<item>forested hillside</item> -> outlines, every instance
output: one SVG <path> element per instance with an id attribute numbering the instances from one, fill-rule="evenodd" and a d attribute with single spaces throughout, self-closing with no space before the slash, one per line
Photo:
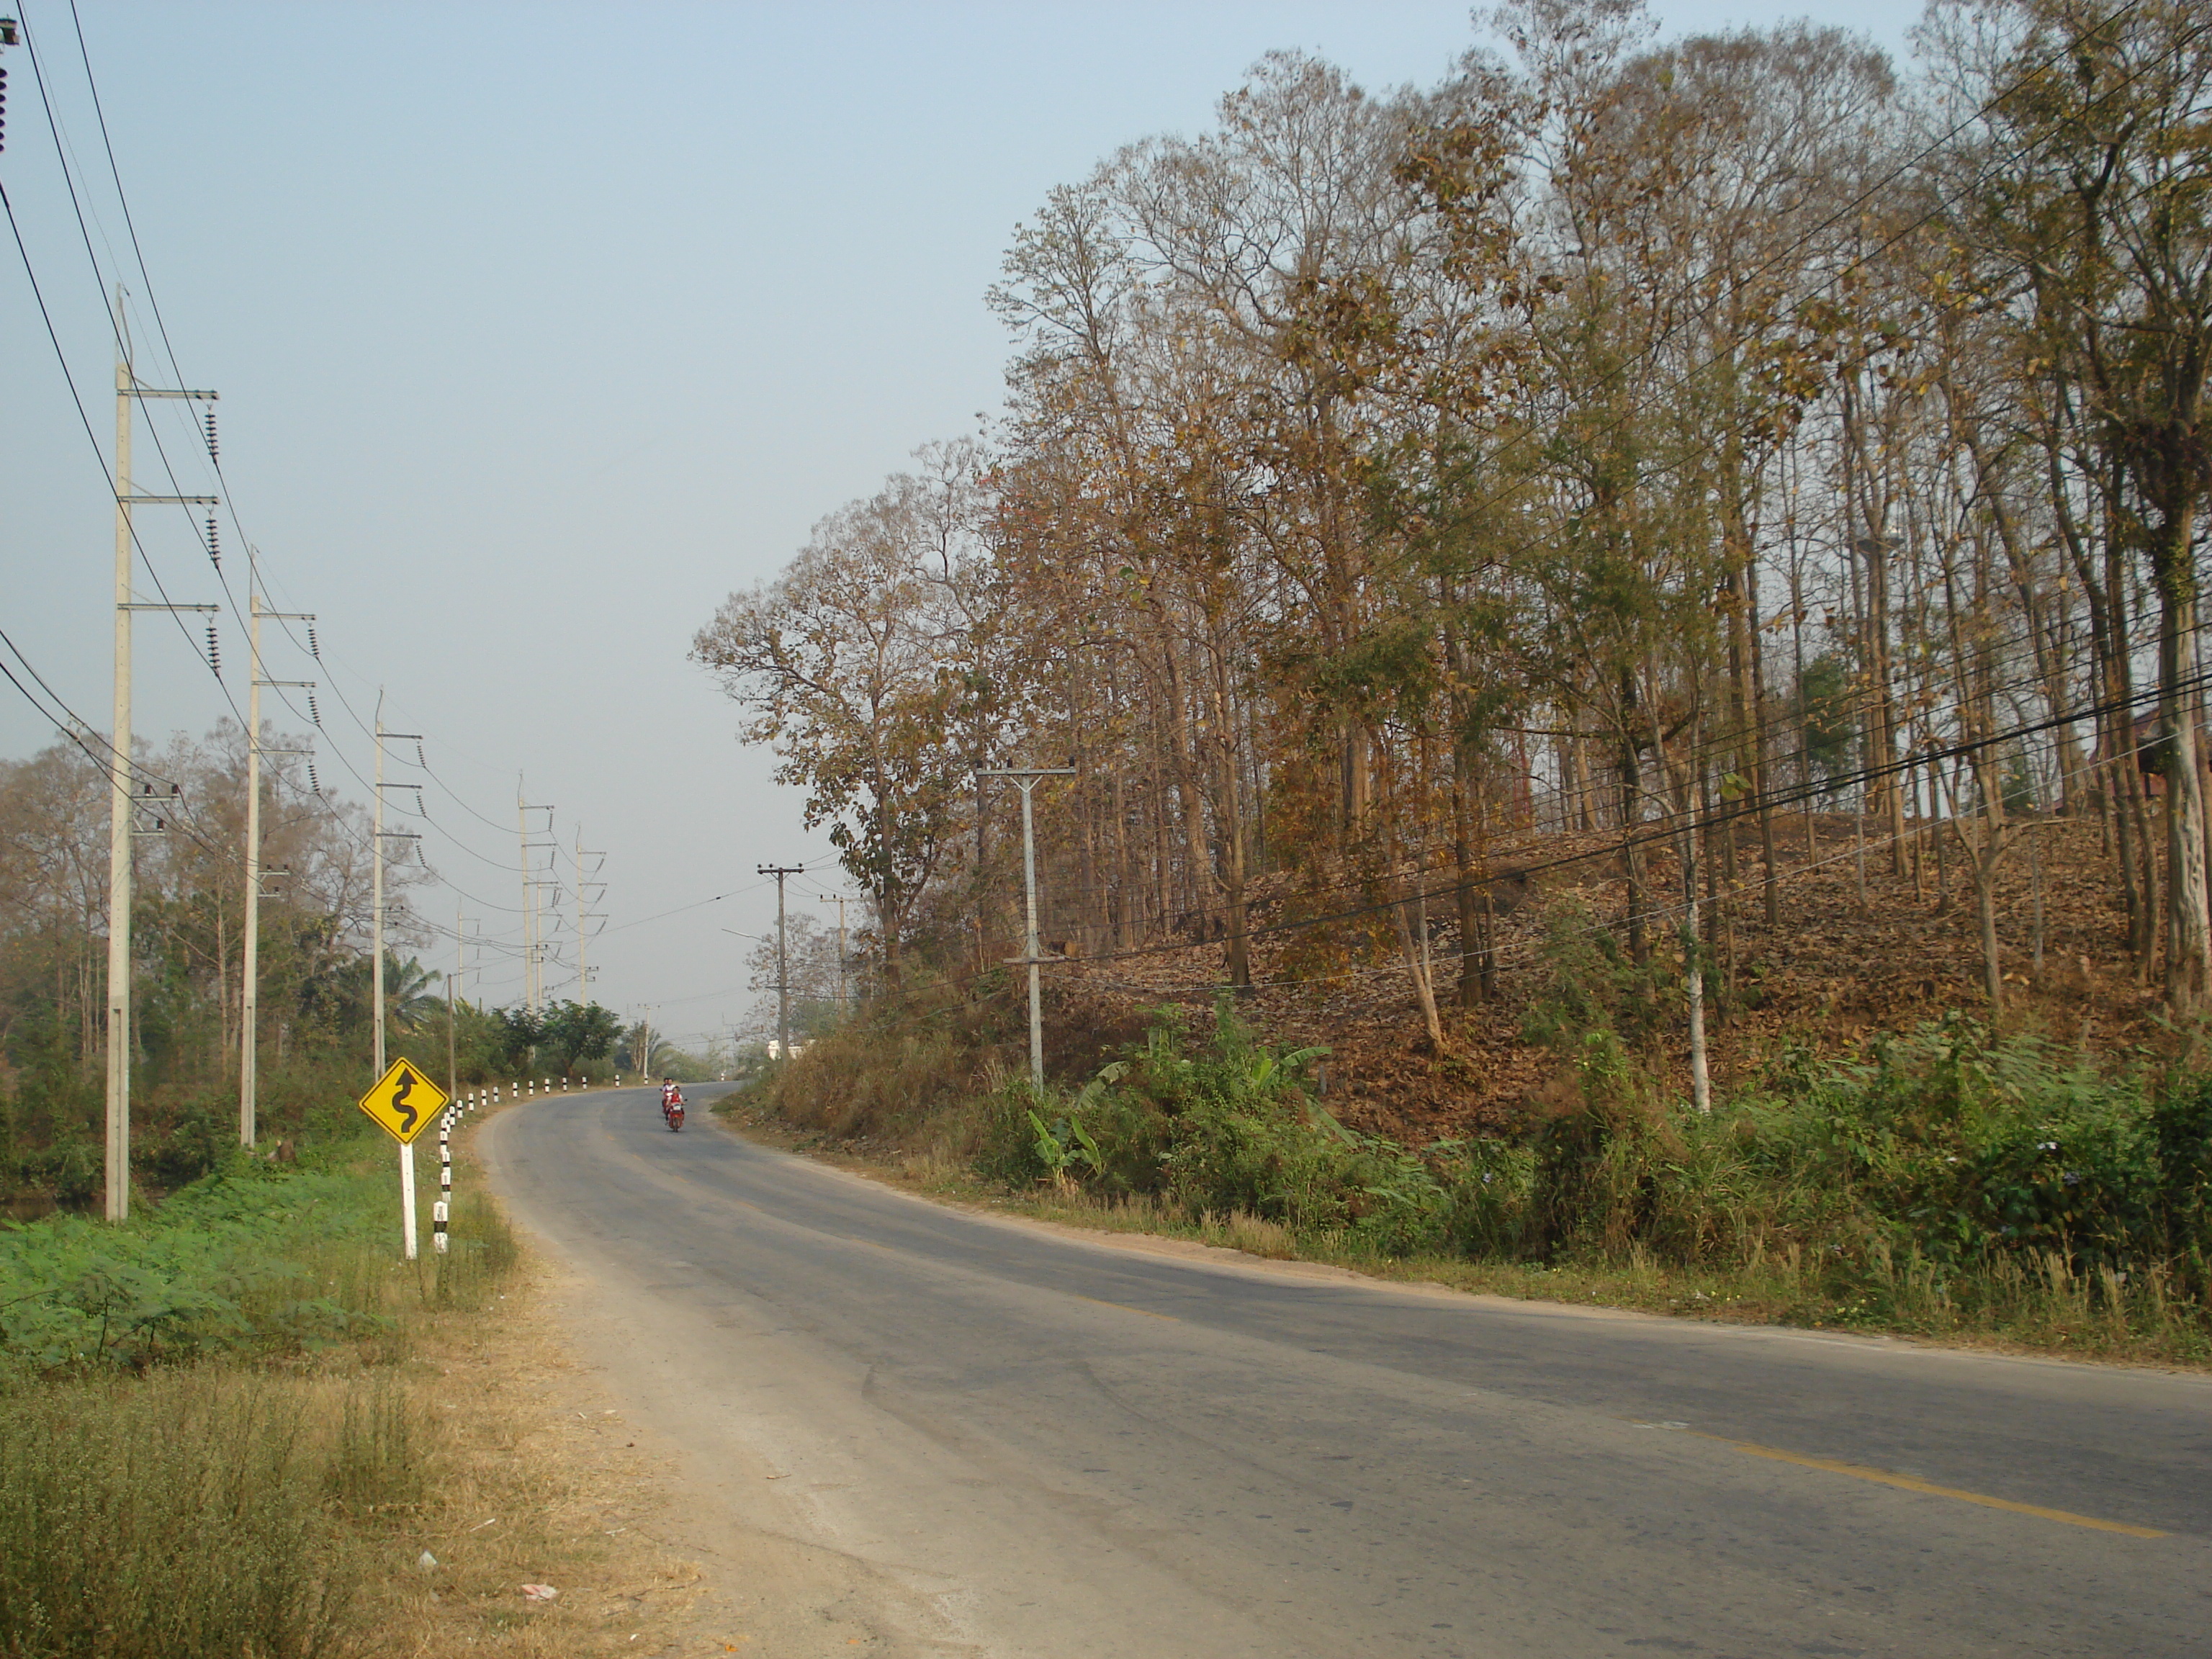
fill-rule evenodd
<path id="1" fill-rule="evenodd" d="M 1018 795 L 977 773 L 1008 764 L 1073 768 L 1036 793 L 1044 939 L 1061 993 L 1156 1002 L 1234 985 L 1323 1041 L 1379 1043 L 1448 1108 L 1490 1097 L 1562 978 L 1615 1004 L 1698 1103 L 1771 987 L 1799 975 L 1788 1006 L 1816 1038 L 1966 1008 L 2135 1029 L 2148 988 L 2186 1017 L 2208 1000 L 2208 921 L 2198 582 L 2212 334 L 2212 22 L 2183 0 L 2015 0 L 1932 9 L 1904 66 L 1849 33 L 1795 23 L 1717 37 L 1670 38 L 1632 0 L 1517 0 L 1489 16 L 1504 51 L 1474 50 L 1441 85 L 1366 92 L 1309 57 L 1266 58 L 1200 135 L 1139 140 L 1052 194 L 1016 234 L 989 301 L 1013 337 L 1004 416 L 827 517 L 777 580 L 732 596 L 695 642 L 872 901 L 869 956 L 884 992 L 927 976 L 991 988 L 1021 948 Z"/>

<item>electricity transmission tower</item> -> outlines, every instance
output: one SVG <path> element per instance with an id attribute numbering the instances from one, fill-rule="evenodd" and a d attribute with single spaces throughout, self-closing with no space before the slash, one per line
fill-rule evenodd
<path id="1" fill-rule="evenodd" d="M 849 1013 L 848 987 L 846 907 L 848 896 L 840 894 L 818 895 L 818 902 L 836 903 L 838 912 L 837 932 L 838 1013 L 841 1023 Z"/>
<path id="2" fill-rule="evenodd" d="M 522 882 L 525 981 L 524 994 L 526 1012 L 537 1012 L 541 1001 L 543 949 L 538 924 L 538 889 L 545 884 L 533 874 L 532 853 L 556 844 L 550 841 L 532 842 L 527 823 L 527 813 L 542 811 L 549 816 L 545 832 L 550 838 L 554 806 L 526 804 L 521 778 L 518 774 L 518 829 Z"/>

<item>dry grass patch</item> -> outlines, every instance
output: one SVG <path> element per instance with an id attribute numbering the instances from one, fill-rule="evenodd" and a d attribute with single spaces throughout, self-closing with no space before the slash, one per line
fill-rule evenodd
<path id="1" fill-rule="evenodd" d="M 362 1628 L 375 1631 L 374 1651 L 433 1659 L 491 1652 L 525 1658 L 600 1653 L 701 1654 L 744 1650 L 750 1644 L 697 1567 L 665 1547 L 665 1473 L 572 1359 L 541 1303 L 546 1273 L 526 1258 L 484 1318 L 441 1317 L 421 1335 L 404 1386 L 438 1448 L 426 1463 L 430 1481 L 418 1504 L 387 1530 L 364 1592 Z M 558 1593 L 551 1601 L 532 1601 L 523 1586 L 548 1585 Z"/>

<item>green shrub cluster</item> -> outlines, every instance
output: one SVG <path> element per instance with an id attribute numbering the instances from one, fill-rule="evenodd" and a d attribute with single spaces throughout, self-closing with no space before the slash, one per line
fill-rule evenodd
<path id="1" fill-rule="evenodd" d="M 1347 1129 L 1323 1111 L 1301 1081 L 1317 1049 L 1278 1054 L 1256 1042 L 1224 1003 L 1211 1041 L 1196 1048 L 1172 1013 L 1158 1018 L 1146 1040 L 1075 1091 L 1039 1099 L 1024 1081 L 1006 1083 L 984 1102 L 975 1166 L 985 1177 L 1158 1202 L 1191 1218 L 1247 1213 L 1354 1254 L 1583 1264 L 1630 1261 L 1726 1271 L 1785 1261 L 1812 1291 L 1879 1313 L 1887 1303 L 1868 1288 L 1911 1282 L 1949 1307 L 1987 1301 L 2003 1285 L 2087 1285 L 2090 1300 L 2125 1300 L 2127 1286 L 2148 1287 L 2164 1319 L 2202 1309 L 2208 1288 L 2208 1187 L 2212 1187 L 2212 1077 L 2109 1074 L 2031 1037 L 1999 1038 L 1954 1015 L 1836 1062 L 1786 1054 L 1764 1080 L 1703 1115 L 1668 1099 L 1609 1028 L 1583 1030 L 1551 1106 L 1522 1136 L 1443 1141 L 1416 1150 Z"/>
<path id="2" fill-rule="evenodd" d="M 1071 1096 L 1041 1102 L 1025 1080 L 1008 1080 L 987 1100 L 975 1165 L 981 1175 L 1016 1185 L 1042 1180 L 1109 1194 L 1157 1196 L 1192 1215 L 1243 1213 L 1277 1223 L 1300 1233 L 1348 1231 L 1392 1254 L 1443 1246 L 1463 1224 L 1480 1233 L 1491 1204 L 1480 1172 L 1514 1161 L 1510 1150 L 1455 1143 L 1415 1154 L 1385 1139 L 1349 1130 L 1320 1107 L 1305 1087 L 1306 1068 L 1327 1049 L 1276 1050 L 1257 1042 L 1224 1000 L 1208 1042 L 1194 1047 L 1179 1015 L 1163 1010 L 1142 1042 Z M 1480 1190 L 1462 1201 L 1454 1177 L 1470 1179 Z"/>
<path id="3" fill-rule="evenodd" d="M 219 1172 L 185 1188 L 122 1228 L 64 1213 L 27 1224 L 0 1224 L 0 1383 L 71 1369 L 131 1368 L 218 1354 L 303 1351 L 391 1328 L 396 1285 L 390 1259 L 398 1253 L 397 1182 L 384 1162 L 349 1149 L 285 1165 L 234 1152 Z M 485 1205 L 457 1206 L 452 1253 L 421 1265 L 421 1293 L 446 1303 L 472 1299 L 511 1263 L 514 1246 L 505 1227 Z"/>

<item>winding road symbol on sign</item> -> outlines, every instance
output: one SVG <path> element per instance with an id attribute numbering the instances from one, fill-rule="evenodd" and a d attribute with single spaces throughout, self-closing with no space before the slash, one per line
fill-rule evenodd
<path id="1" fill-rule="evenodd" d="M 409 1144 L 422 1132 L 447 1103 L 448 1095 L 406 1059 L 396 1060 L 377 1083 L 358 1102 L 361 1109 L 402 1145 Z"/>

